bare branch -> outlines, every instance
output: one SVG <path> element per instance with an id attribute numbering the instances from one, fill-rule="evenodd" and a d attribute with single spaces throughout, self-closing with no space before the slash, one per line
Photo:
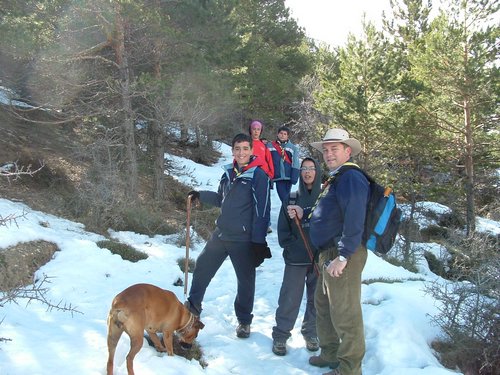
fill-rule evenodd
<path id="1" fill-rule="evenodd" d="M 13 177 L 14 181 L 23 175 L 27 175 L 31 176 L 31 177 L 42 169 L 45 165 L 43 161 L 39 161 L 40 165 L 36 170 L 32 170 L 31 164 L 26 167 L 24 166 L 19 166 L 17 160 L 16 162 L 12 162 L 4 164 L 5 165 L 0 166 L 0 176 L 10 178 L 8 177 Z"/>
<path id="2" fill-rule="evenodd" d="M 0 214 L 0 226 L 7 226 L 7 224 L 14 223 L 18 228 L 17 219 L 27 216 L 27 212 L 25 211 L 24 210 L 22 214 L 9 214 L 8 216 L 4 217 L 3 218 Z"/>
<path id="3" fill-rule="evenodd" d="M 70 312 L 73 316 L 74 313 L 84 314 L 82 312 L 77 310 L 75 306 L 62 300 L 57 303 L 54 303 L 47 298 L 46 294 L 49 289 L 45 284 L 50 284 L 50 277 L 44 274 L 42 279 L 27 287 L 22 286 L 11 289 L 0 295 L 0 307 L 2 307 L 8 303 L 12 303 L 19 304 L 19 300 L 25 300 L 27 305 L 34 301 L 38 301 L 47 306 L 47 311 L 51 311 L 53 310 Z"/>

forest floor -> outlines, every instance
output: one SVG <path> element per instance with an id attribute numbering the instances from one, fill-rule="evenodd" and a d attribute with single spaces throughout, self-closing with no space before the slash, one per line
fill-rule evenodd
<path id="1" fill-rule="evenodd" d="M 75 159 L 75 150 L 80 146 L 79 139 L 72 128 L 66 125 L 57 125 L 49 123 L 50 117 L 42 111 L 33 111 L 29 113 L 24 113 L 30 121 L 23 120 L 7 106 L 0 105 L 0 167 L 16 162 L 23 172 L 34 171 L 44 164 L 40 171 L 33 175 L 22 175 L 18 178 L 0 175 L 0 197 L 7 199 L 24 203 L 33 209 L 57 215 L 61 215 L 61 188 L 66 189 L 71 185 L 71 180 L 79 179 L 79 173 L 82 169 L 81 164 Z M 0 290 L 4 291 L 24 285 L 33 284 L 33 276 L 35 271 L 50 260 L 57 249 L 56 245 L 43 241 L 36 241 L 22 243 L 0 251 Z M 15 221 L 6 223 L 6 225 L 15 225 Z M 40 121 L 36 125 L 32 121 Z"/>

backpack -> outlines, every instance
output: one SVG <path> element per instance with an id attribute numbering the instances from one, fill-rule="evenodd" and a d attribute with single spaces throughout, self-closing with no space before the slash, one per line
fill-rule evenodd
<path id="1" fill-rule="evenodd" d="M 370 186 L 370 197 L 367 206 L 363 239 L 363 243 L 368 250 L 382 254 L 387 254 L 393 245 L 400 225 L 402 212 L 397 206 L 395 194 L 390 187 L 385 187 L 379 184 L 370 176 L 358 166 L 353 163 L 345 163 L 334 177 L 334 183 L 339 176 L 349 169 L 356 169 L 363 173 L 369 182 Z"/>

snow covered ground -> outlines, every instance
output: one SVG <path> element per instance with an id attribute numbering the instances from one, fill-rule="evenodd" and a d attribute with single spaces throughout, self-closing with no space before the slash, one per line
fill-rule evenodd
<path id="1" fill-rule="evenodd" d="M 133 263 L 126 261 L 95 244 L 105 237 L 85 231 L 83 225 L 33 210 L 22 204 L 0 199 L 0 217 L 27 212 L 16 224 L 0 227 L 0 251 L 19 242 L 39 240 L 54 242 L 60 249 L 51 260 L 36 273 L 36 280 L 49 276 L 47 297 L 53 302 L 74 306 L 78 312 L 47 311 L 47 307 L 36 301 L 5 304 L 0 310 L 0 337 L 9 339 L 0 343 L 0 375 L 44 375 L 61 374 L 84 375 L 105 374 L 107 356 L 106 335 L 106 320 L 111 301 L 116 294 L 134 283 L 151 283 L 174 292 L 180 300 L 184 302 L 184 287 L 172 285 L 177 278 L 185 279 L 176 261 L 185 256 L 185 248 L 175 245 L 177 235 L 150 237 L 129 232 L 110 232 L 113 238 L 131 245 L 149 255 L 148 259 Z M 133 364 L 137 375 L 163 374 L 320 374 L 325 371 L 308 364 L 309 352 L 305 349 L 300 330 L 300 314 L 288 345 L 288 354 L 280 358 L 271 352 L 271 334 L 282 276 L 283 262 L 275 231 L 267 237 L 273 256 L 257 269 L 256 295 L 251 337 L 245 340 L 236 338 L 234 330 L 237 324 L 233 311 L 233 301 L 236 291 L 236 279 L 229 259 L 224 263 L 207 290 L 202 317 L 205 327 L 197 337 L 208 366 L 204 369 L 194 360 L 190 361 L 178 356 L 171 357 L 158 353 L 145 341 Z M 434 375 L 455 373 L 441 366 L 429 345 L 440 331 L 429 323 L 429 316 L 436 312 L 435 301 L 423 292 L 424 282 L 439 278 L 423 266 L 422 273 L 415 274 L 390 264 L 370 252 L 363 276 L 364 280 L 381 278 L 398 282 L 375 282 L 361 287 L 367 349 L 363 364 L 364 375 Z M 169 156 L 179 168 L 178 178 L 198 189 L 216 189 L 221 172 L 220 165 L 232 160 L 229 146 L 221 145 L 223 156 L 217 165 L 210 167 L 203 166 L 186 159 Z M 118 345 L 115 360 L 115 374 L 126 374 L 125 357 L 129 349 L 129 336 L 123 335 Z M 280 200 L 273 190 L 272 224 L 276 226 Z M 496 233 L 500 231 L 499 222 L 478 221 L 479 225 L 483 223 Z M 205 243 L 197 243 L 189 256 L 196 258 Z"/>

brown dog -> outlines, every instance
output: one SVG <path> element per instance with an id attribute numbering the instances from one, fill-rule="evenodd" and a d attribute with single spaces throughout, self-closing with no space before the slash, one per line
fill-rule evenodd
<path id="1" fill-rule="evenodd" d="M 174 293 L 149 284 L 136 284 L 124 290 L 114 298 L 108 317 L 108 333 L 107 342 L 109 355 L 107 365 L 107 375 L 112 375 L 114 356 L 117 344 L 124 330 L 129 336 L 131 347 L 126 359 L 128 375 L 134 375 L 133 366 L 133 359 L 142 347 L 144 330 L 146 330 L 158 351 L 173 355 L 173 334 L 175 330 L 179 334 L 181 343 L 188 347 L 198 335 L 199 330 L 205 325 L 183 305 L 179 301 Z M 163 332 L 164 346 L 155 332 Z"/>

